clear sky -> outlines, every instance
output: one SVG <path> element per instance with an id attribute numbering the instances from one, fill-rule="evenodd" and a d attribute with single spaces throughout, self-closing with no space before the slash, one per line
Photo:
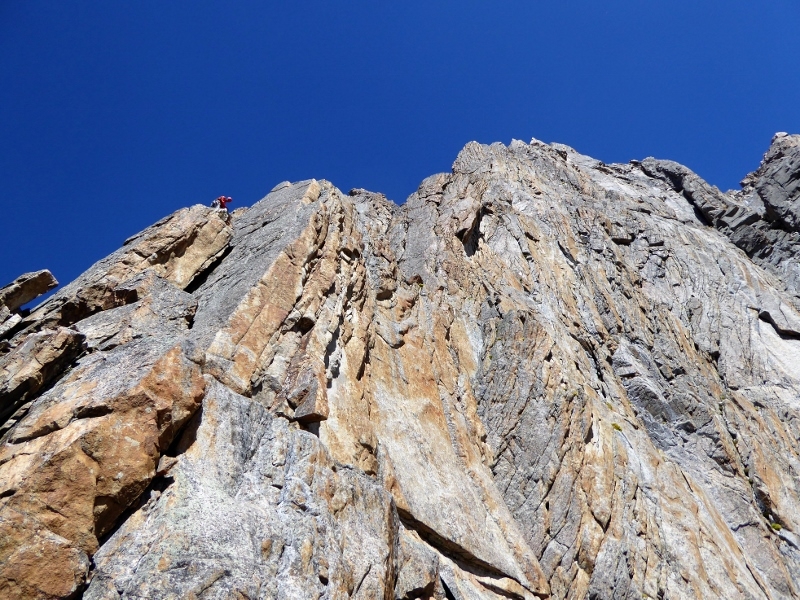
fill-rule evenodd
<path id="1" fill-rule="evenodd" d="M 448 170 L 460 148 L 470 140 L 508 143 L 514 138 L 561 142 L 609 163 L 650 156 L 679 160 L 722 189 L 732 188 L 758 164 L 775 131 L 800 132 L 800 2 L 796 0 L 654 0 L 648 1 L 438 0 L 393 2 L 141 0 L 125 1 L 0 0 L 0 184 L 5 208 L 0 223 L 0 286 L 26 271 L 49 268 L 63 284 L 118 247 L 125 238 L 185 205 L 208 203 L 220 193 L 234 197 L 234 207 L 252 205 L 280 181 L 325 177 L 343 190 L 364 186 L 401 203 L 430 174 Z"/>

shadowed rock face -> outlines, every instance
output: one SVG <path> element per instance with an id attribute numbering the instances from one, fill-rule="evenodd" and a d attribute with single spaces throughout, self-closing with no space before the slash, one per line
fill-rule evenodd
<path id="1" fill-rule="evenodd" d="M 714 226 L 725 234 L 755 262 L 780 278 L 782 286 L 792 295 L 795 308 L 800 307 L 800 265 L 796 259 L 800 250 L 800 136 L 777 133 L 758 170 L 748 175 L 742 182 L 742 191 L 723 193 L 686 168 L 674 162 L 647 158 L 641 164 L 642 171 L 661 180 L 692 204 L 701 220 Z"/>
<path id="2" fill-rule="evenodd" d="M 655 159 L 609 166 L 557 144 L 466 145 L 449 173 L 429 177 L 402 207 L 363 189 L 345 195 L 324 180 L 281 184 L 255 206 L 227 215 L 198 206 L 180 211 L 141 233 L 13 326 L 0 356 L 0 406 L 6 406 L 0 436 L 0 596 L 27 598 L 274 598 L 289 599 L 776 598 L 800 598 L 800 279 L 797 269 L 799 137 L 778 134 L 759 169 L 744 179 L 742 191 L 722 193 L 679 164 Z"/>

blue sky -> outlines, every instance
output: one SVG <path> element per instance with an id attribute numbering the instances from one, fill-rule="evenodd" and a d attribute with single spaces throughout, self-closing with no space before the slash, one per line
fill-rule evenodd
<path id="1" fill-rule="evenodd" d="M 6 208 L 0 222 L 0 286 L 25 271 L 49 268 L 63 284 L 118 247 L 125 238 L 183 206 L 208 202 L 220 194 L 234 196 L 234 207 L 251 205 L 280 181 L 325 177 L 344 190 L 362 186 L 402 202 L 425 176 L 448 169 L 460 148 L 471 139 L 483 142 L 538 139 L 561 142 L 609 163 L 652 155 L 682 162 L 722 189 L 734 188 L 747 172 L 757 167 L 774 131 L 800 132 L 800 4 L 797 0 L 749 1 L 479 1 L 333 2 L 79 1 L 0 0 L 0 183 Z"/>

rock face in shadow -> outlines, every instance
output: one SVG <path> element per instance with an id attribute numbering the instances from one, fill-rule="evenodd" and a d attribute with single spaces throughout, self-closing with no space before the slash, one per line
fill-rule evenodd
<path id="1" fill-rule="evenodd" d="M 778 134 L 759 169 L 744 179 L 742 191 L 722 193 L 676 162 L 649 160 L 609 166 L 556 143 L 467 144 L 448 173 L 428 177 L 402 207 L 363 189 L 344 194 L 326 181 L 282 183 L 260 202 L 231 215 L 198 206 L 177 212 L 137 236 L 12 326 L 0 352 L 0 407 L 4 406 L 0 456 L 0 596 L 27 598 L 279 598 L 284 599 L 783 598 L 800 598 L 800 288 L 797 267 L 798 137 Z"/>

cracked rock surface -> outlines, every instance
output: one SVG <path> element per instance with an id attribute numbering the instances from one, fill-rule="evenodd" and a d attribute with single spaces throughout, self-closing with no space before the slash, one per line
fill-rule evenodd
<path id="1" fill-rule="evenodd" d="M 0 334 L 0 597 L 122 599 L 146 598 L 359 599 L 800 598 L 800 136 L 777 134 L 762 163 L 735 192 L 721 192 L 681 165 L 654 159 L 609 166 L 557 143 L 467 144 L 448 173 L 428 177 L 402 207 L 363 189 L 344 194 L 327 181 L 283 182 L 256 205 L 230 214 L 198 206 L 184 209 L 151 226 Z"/>

